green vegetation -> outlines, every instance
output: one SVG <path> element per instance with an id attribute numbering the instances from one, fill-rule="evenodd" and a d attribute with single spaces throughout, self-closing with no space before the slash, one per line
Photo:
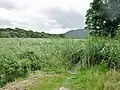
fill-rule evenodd
<path id="1" fill-rule="evenodd" d="M 75 39 L 63 38 L 64 34 L 55 35 L 55 34 L 40 33 L 31 31 L 27 31 L 22 29 L 17 28 L 13 29 L 8 28 L 4 29 L 0 29 L 0 37 L 13 37 L 8 39 L 4 38 L 0 38 L 0 87 L 3 87 L 7 83 L 12 82 L 20 78 L 24 78 L 34 71 L 38 70 L 49 74 L 49 76 L 38 79 L 34 84 L 26 86 L 28 90 L 55 90 L 62 86 L 69 89 L 76 90 L 120 90 L 120 35 L 119 27 L 120 21 L 120 9 L 119 11 L 120 4 L 120 0 L 93 0 L 90 8 L 87 12 L 86 18 L 86 29 L 90 30 L 89 34 L 94 36 L 85 37 L 87 39 Z M 63 37 L 61 38 L 52 38 L 54 37 Z M 16 36 L 18 38 L 12 38 Z M 43 37 L 45 39 L 39 39 Z"/>
<path id="2" fill-rule="evenodd" d="M 120 90 L 120 72 L 113 70 L 107 70 L 106 67 L 99 65 L 101 66 L 97 66 L 87 69 L 80 69 L 79 73 L 75 75 L 71 76 L 71 79 L 70 77 L 68 84 L 67 82 L 67 87 L 71 89 L 69 90 Z"/>
<path id="3" fill-rule="evenodd" d="M 60 73 L 65 72 L 72 67 L 72 63 L 70 63 L 74 60 L 69 59 L 75 52 L 79 52 L 80 50 L 84 48 L 84 41 L 80 40 L 61 39 L 14 39 L 5 39 L 1 38 L 0 41 L 0 68 L 0 86 L 3 86 L 5 83 L 13 81 L 17 78 L 27 76 L 30 71 L 40 70 L 43 71 L 50 73 Z"/>
<path id="4" fill-rule="evenodd" d="M 25 77 L 32 71 L 40 70 L 49 73 L 54 73 L 58 74 L 62 73 L 64 74 L 69 72 L 67 71 L 72 70 L 72 69 L 77 63 L 81 64 L 77 67 L 82 69 L 78 70 L 76 75 L 68 75 L 72 81 L 67 82 L 68 86 L 65 87 L 72 88 L 72 87 L 76 89 L 73 90 L 79 90 L 79 88 L 86 88 L 83 90 L 88 90 L 86 89 L 90 87 L 99 88 L 103 88 L 103 86 L 99 86 L 99 85 L 95 87 L 94 83 L 98 82 L 102 82 L 99 84 L 103 85 L 103 82 L 99 81 L 106 77 L 106 73 L 109 72 L 108 69 L 112 69 L 119 70 L 120 66 L 120 59 L 119 61 L 120 53 L 120 42 L 119 40 L 99 37 L 88 37 L 90 38 L 84 40 L 72 39 L 14 39 L 16 38 L 8 39 L 1 38 L 0 41 L 0 57 L 0 86 L 2 86 L 9 82 L 16 81 L 14 80 L 21 77 Z M 60 85 L 61 83 L 62 78 L 56 77 L 55 80 L 49 81 L 47 78 L 48 82 L 53 82 L 53 84 L 56 80 L 58 80 L 55 86 Z M 50 84 L 46 84 L 43 81 L 43 84 L 39 84 L 44 85 L 40 87 L 38 82 L 38 88 L 48 88 L 52 83 Z M 94 77 L 94 72 L 97 76 L 100 72 L 101 73 L 98 77 L 101 79 L 97 81 L 96 82 L 96 78 L 94 82 L 92 77 Z M 102 64 L 106 65 L 104 66 L 106 67 L 100 66 L 102 71 L 99 71 L 99 69 L 96 69 L 96 65 L 100 65 Z M 88 86 L 82 86 L 81 83 L 85 83 L 86 84 L 85 82 L 87 82 Z M 108 90 L 106 89 L 97 89 L 100 90 Z M 78 87 L 74 86 L 78 84 Z M 33 87 L 34 89 L 34 86 L 30 86 L 31 88 Z M 84 70 L 84 75 L 82 74 L 83 72 Z M 119 83 L 119 79 L 117 79 L 118 81 Z M 81 81 L 84 80 L 85 78 L 85 81 Z M 87 78 L 89 81 L 88 83 Z M 93 67 L 92 68 L 92 69 L 89 68 Z M 112 76 L 109 77 L 112 78 Z M 110 78 L 106 79 L 109 80 L 109 79 Z M 93 83 L 89 83 L 92 82 L 93 81 L 93 82 Z M 72 79 L 75 78 L 77 79 Z M 44 84 L 46 85 L 45 87 Z"/>
<path id="5" fill-rule="evenodd" d="M 86 18 L 86 26 L 87 24 L 86 29 L 89 30 L 90 30 L 90 34 L 93 35 L 106 36 L 115 37 L 117 33 L 118 27 L 118 26 L 120 23 L 120 0 L 93 0 L 93 1 L 90 5 L 90 9 L 88 9 L 86 16 L 87 20 Z"/>
<path id="6" fill-rule="evenodd" d="M 31 30 L 26 30 L 19 28 L 11 29 L 13 28 L 0 28 L 0 38 L 70 38 L 68 37 L 73 38 L 83 38 L 87 37 L 88 33 L 87 30 L 82 29 L 72 30 L 67 32 L 63 34 L 52 34 L 41 32 L 35 32 Z"/>
<path id="7" fill-rule="evenodd" d="M 120 40 L 106 38 L 100 37 L 93 37 L 89 38 L 86 44 L 86 51 L 87 49 L 86 54 L 86 56 L 89 67 L 90 66 L 92 65 L 93 66 L 97 64 L 100 64 L 102 62 L 106 63 L 107 67 L 110 68 L 120 68 L 120 59 L 119 61 L 120 53 L 119 51 L 120 47 Z"/>
<path id="8" fill-rule="evenodd" d="M 31 30 L 27 31 L 23 29 L 17 28 L 14 29 L 10 28 L 0 28 L 0 38 L 61 38 L 59 37 L 63 38 L 64 36 L 64 34 L 52 34 L 41 32 L 42 33 L 39 32 L 35 32 Z"/>

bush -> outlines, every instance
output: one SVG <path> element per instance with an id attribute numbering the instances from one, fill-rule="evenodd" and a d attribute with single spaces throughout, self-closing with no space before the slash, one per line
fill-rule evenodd
<path id="1" fill-rule="evenodd" d="M 14 81 L 16 78 L 20 77 L 24 77 L 28 74 L 28 70 L 25 68 L 23 64 L 18 62 L 14 60 L 2 59 L 4 60 L 0 60 L 0 87 L 4 85 L 5 83 Z"/>

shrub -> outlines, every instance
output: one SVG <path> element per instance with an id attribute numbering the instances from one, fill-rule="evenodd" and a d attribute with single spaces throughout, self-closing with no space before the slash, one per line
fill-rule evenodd
<path id="1" fill-rule="evenodd" d="M 23 64 L 18 62 L 18 61 L 13 60 L 3 59 L 4 60 L 0 60 L 0 87 L 4 85 L 5 83 L 14 81 L 16 77 L 17 78 L 20 77 L 24 77 L 28 74 L 28 70 L 24 67 L 23 68 Z"/>

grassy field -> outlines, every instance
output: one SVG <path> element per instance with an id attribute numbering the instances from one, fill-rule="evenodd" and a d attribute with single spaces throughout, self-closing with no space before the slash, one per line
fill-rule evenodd
<path id="1" fill-rule="evenodd" d="M 84 40 L 76 39 L 34 39 L 29 38 L 25 39 L 25 38 L 20 39 L 14 38 L 8 38 L 10 39 L 2 38 L 0 40 L 0 87 L 3 87 L 6 83 L 15 82 L 13 81 L 18 80 L 22 77 L 24 82 L 24 78 L 29 77 L 30 73 L 31 73 L 38 70 L 44 72 L 49 75 L 50 73 L 50 76 L 46 77 L 46 76 L 36 80 L 34 81 L 38 83 L 36 83 L 31 85 L 24 86 L 29 90 L 57 90 L 62 86 L 67 88 L 70 90 L 119 90 L 120 88 L 120 74 L 119 70 L 120 66 L 120 41 L 115 39 L 89 37 L 89 38 Z M 67 71 L 73 70 L 73 72 L 71 73 Z M 74 73 L 76 74 L 71 74 Z"/>
<path id="2" fill-rule="evenodd" d="M 0 39 L 0 77 L 0 86 L 4 85 L 5 83 L 13 81 L 17 78 L 21 77 L 25 77 L 27 76 L 29 72 L 33 71 L 38 70 L 44 71 L 50 73 L 65 73 L 70 67 L 71 69 L 71 61 L 69 60 L 69 56 L 70 56 L 75 52 L 79 51 L 82 48 L 80 47 L 84 47 L 83 41 L 81 40 L 62 39 L 18 39 L 10 38 L 12 39 L 7 39 L 1 38 L 3 39 Z"/>
<path id="3" fill-rule="evenodd" d="M 26 89 L 29 90 L 59 90 L 61 86 L 62 87 L 68 88 L 64 90 L 120 90 L 120 72 L 118 72 L 114 70 L 108 70 L 104 68 L 106 67 L 97 66 L 96 67 L 88 69 L 86 69 L 78 71 L 78 74 L 70 75 L 65 76 L 61 75 L 44 77 L 40 79 L 39 79 L 35 82 L 38 82 L 31 85 L 26 86 Z"/>

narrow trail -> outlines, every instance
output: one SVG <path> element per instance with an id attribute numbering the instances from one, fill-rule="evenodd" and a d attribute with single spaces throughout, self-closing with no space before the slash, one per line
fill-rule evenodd
<path id="1" fill-rule="evenodd" d="M 69 89 L 68 88 L 68 84 L 73 75 L 77 74 L 76 68 L 78 68 L 80 66 L 78 62 L 75 67 L 67 72 L 69 74 L 68 76 L 64 75 L 56 74 L 48 74 L 38 71 L 35 72 L 30 74 L 29 77 L 26 78 L 26 79 L 19 81 L 21 80 L 16 81 L 12 83 L 8 83 L 7 85 L 2 88 L 0 88 L 0 90 L 71 90 Z"/>
<path id="2" fill-rule="evenodd" d="M 71 74 L 69 76 L 65 78 L 64 83 L 63 81 L 62 85 L 59 90 L 71 90 L 69 89 L 68 89 L 68 85 L 67 85 L 70 81 L 73 75 L 74 75 L 78 74 L 77 69 L 80 68 L 80 62 L 79 62 L 75 65 L 76 66 L 67 72 L 69 74 Z"/>
<path id="3" fill-rule="evenodd" d="M 29 77 L 24 80 L 18 81 L 12 82 L 14 83 L 9 83 L 5 86 L 2 88 L 0 88 L 0 90 L 35 90 L 37 89 L 32 89 L 28 88 L 28 86 L 37 85 L 38 82 L 39 84 L 39 81 L 43 78 L 54 78 L 52 77 L 56 78 L 59 77 L 63 77 L 65 76 L 54 74 L 46 74 L 42 72 L 43 73 L 39 72 L 34 72 L 36 73 L 32 73 Z M 52 82 L 51 81 L 51 83 L 52 83 Z"/>

